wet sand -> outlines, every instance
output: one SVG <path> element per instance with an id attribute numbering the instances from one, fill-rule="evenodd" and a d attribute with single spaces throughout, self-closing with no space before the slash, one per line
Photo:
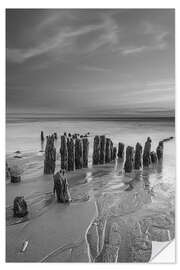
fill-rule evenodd
<path id="1" fill-rule="evenodd" d="M 91 167 L 73 172 L 68 173 L 68 180 L 72 199 L 72 203 L 66 205 L 58 203 L 52 193 L 53 187 L 53 182 L 52 175 L 43 175 L 43 153 L 24 155 L 21 159 L 17 159 L 10 156 L 8 158 L 8 165 L 17 164 L 24 169 L 21 183 L 13 184 L 6 180 L 6 187 L 6 262 L 53 262 L 148 262 L 155 255 L 152 249 L 156 242 L 162 243 L 162 247 L 174 238 L 174 192 L 169 184 L 160 182 L 153 183 L 148 179 L 153 175 L 157 176 L 161 173 L 162 167 L 162 163 L 143 171 L 135 171 L 131 174 L 126 174 L 122 171 L 123 161 Z M 27 217 L 23 219 L 16 219 L 12 217 L 12 207 L 13 199 L 19 195 L 23 195 L 28 203 L 29 213 Z M 21 252 L 24 241 L 28 241 L 28 245 L 25 251 Z M 58 160 L 57 167 L 60 165 Z M 28 168 L 29 173 L 26 173 Z"/>

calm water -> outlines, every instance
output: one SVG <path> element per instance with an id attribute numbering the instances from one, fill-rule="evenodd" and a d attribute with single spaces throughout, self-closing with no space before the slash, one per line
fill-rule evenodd
<path id="1" fill-rule="evenodd" d="M 111 137 L 115 145 L 120 141 L 130 145 L 135 145 L 138 140 L 143 145 L 149 135 L 152 139 L 152 147 L 156 147 L 158 141 L 169 136 L 174 136 L 174 123 L 168 122 L 144 122 L 142 121 L 138 122 L 130 121 L 123 122 L 125 121 L 96 121 L 51 121 L 33 122 L 27 121 L 29 122 L 13 123 L 7 123 L 6 128 L 6 153 L 8 154 L 19 150 L 23 152 L 35 152 L 40 150 L 40 133 L 42 129 L 45 135 L 49 135 L 53 132 L 57 132 L 59 136 L 63 134 L 66 130 L 67 133 L 78 133 L 83 134 L 89 132 L 91 136 L 90 141 L 92 137 L 97 134 L 105 134 Z M 92 148 L 90 144 L 90 153 L 92 152 Z M 58 141 L 57 146 L 59 147 L 60 143 Z"/>

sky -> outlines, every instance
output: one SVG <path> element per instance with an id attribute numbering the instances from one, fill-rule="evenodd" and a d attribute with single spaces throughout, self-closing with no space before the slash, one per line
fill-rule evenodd
<path id="1" fill-rule="evenodd" d="M 6 14 L 6 105 L 7 113 L 16 114 L 32 113 L 37 114 L 56 114 L 63 117 L 163 117 L 174 116 L 175 86 L 175 13 L 173 9 L 80 9 L 31 9 L 7 9 Z"/>

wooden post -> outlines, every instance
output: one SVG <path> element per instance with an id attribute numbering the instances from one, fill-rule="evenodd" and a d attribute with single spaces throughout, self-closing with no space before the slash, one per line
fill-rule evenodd
<path id="1" fill-rule="evenodd" d="M 93 151 L 93 165 L 95 165 L 99 164 L 100 156 L 100 138 L 99 136 L 95 136 L 94 138 Z"/>
<path id="2" fill-rule="evenodd" d="M 136 146 L 135 153 L 134 168 L 135 169 L 139 170 L 140 169 L 142 165 L 141 161 L 142 157 L 142 147 L 140 143 L 137 143 Z"/>
<path id="3" fill-rule="evenodd" d="M 111 161 L 111 142 L 110 138 L 107 138 L 106 140 L 105 155 L 105 162 L 108 163 Z"/>
<path id="4" fill-rule="evenodd" d="M 9 169 L 8 164 L 6 160 L 6 178 L 9 178 L 10 176 L 10 167 Z"/>
<path id="5" fill-rule="evenodd" d="M 53 177 L 54 181 L 54 193 L 56 193 L 57 199 L 57 201 L 63 203 L 67 203 L 71 201 L 70 193 L 69 193 L 67 177 L 65 171 L 66 170 L 59 171 L 61 172 L 57 172 Z"/>
<path id="6" fill-rule="evenodd" d="M 44 135 L 42 130 L 41 133 L 41 141 L 44 141 Z"/>
<path id="7" fill-rule="evenodd" d="M 156 163 L 157 161 L 157 156 L 156 152 L 152 151 L 150 154 L 151 160 L 152 163 Z"/>
<path id="8" fill-rule="evenodd" d="M 115 147 L 113 147 L 113 156 L 112 160 L 115 160 L 116 158 L 117 152 L 117 148 Z"/>
<path id="9" fill-rule="evenodd" d="M 6 178 L 10 177 L 9 176 L 8 164 L 6 160 Z"/>
<path id="10" fill-rule="evenodd" d="M 78 138 L 75 141 L 75 169 L 81 169 L 83 166 L 83 151 L 82 140 Z"/>
<path id="11" fill-rule="evenodd" d="M 48 136 L 47 139 L 45 151 L 44 169 L 44 174 L 53 174 L 55 170 L 56 154 L 56 150 L 54 146 L 54 137 L 52 136 Z"/>
<path id="12" fill-rule="evenodd" d="M 134 148 L 130 146 L 127 146 L 126 151 L 126 160 L 124 166 L 125 173 L 130 173 L 132 171 L 133 167 L 133 154 Z"/>
<path id="13" fill-rule="evenodd" d="M 73 138 L 69 137 L 68 139 L 67 137 L 67 142 L 68 158 L 68 171 L 73 171 L 75 166 L 75 149 L 74 142 Z"/>
<path id="14" fill-rule="evenodd" d="M 13 165 L 15 166 L 10 167 L 9 171 L 11 179 L 11 183 L 16 183 L 21 182 L 21 175 L 22 171 L 17 165 Z"/>
<path id="15" fill-rule="evenodd" d="M 159 141 L 159 144 L 163 149 L 164 145 L 163 141 Z"/>
<path id="16" fill-rule="evenodd" d="M 57 134 L 58 133 L 54 132 L 54 139 L 57 140 Z"/>
<path id="17" fill-rule="evenodd" d="M 158 160 L 161 160 L 163 157 L 163 147 L 164 149 L 163 141 L 160 141 L 158 147 L 156 149 L 157 156 Z"/>
<path id="18" fill-rule="evenodd" d="M 105 159 L 106 145 L 106 140 L 105 135 L 101 135 L 103 136 L 100 136 L 100 157 L 99 162 L 100 164 L 104 164 L 105 163 Z"/>
<path id="19" fill-rule="evenodd" d="M 146 142 L 145 143 L 143 155 L 143 165 L 144 167 L 148 167 L 151 161 L 150 159 L 151 145 L 151 141 L 150 137 L 148 137 Z"/>
<path id="20" fill-rule="evenodd" d="M 61 146 L 60 150 L 61 158 L 61 169 L 63 169 L 67 170 L 68 168 L 68 154 L 67 143 L 67 139 L 66 135 L 62 135 L 61 138 Z"/>
<path id="21" fill-rule="evenodd" d="M 111 158 L 111 162 L 113 159 L 113 143 L 114 142 L 110 141 L 110 148 Z"/>
<path id="22" fill-rule="evenodd" d="M 118 145 L 118 155 L 117 153 L 118 157 L 119 158 L 124 158 L 124 144 L 120 142 Z"/>
<path id="23" fill-rule="evenodd" d="M 173 139 L 175 137 L 172 136 L 167 138 L 166 138 L 162 140 L 162 142 L 166 142 Z"/>
<path id="24" fill-rule="evenodd" d="M 58 171 L 54 176 L 53 174 L 54 186 L 53 191 L 54 195 L 56 192 L 57 201 L 60 202 L 64 203 L 63 188 L 62 184 L 61 169 L 59 173 Z"/>
<path id="25" fill-rule="evenodd" d="M 15 217 L 21 218 L 22 217 L 26 216 L 28 213 L 28 209 L 27 204 L 23 196 L 17 196 L 14 200 L 13 210 L 14 216 Z"/>
<path id="26" fill-rule="evenodd" d="M 16 183 L 21 182 L 21 176 L 15 176 L 11 175 L 11 183 Z"/>
<path id="27" fill-rule="evenodd" d="M 85 137 L 82 139 L 83 147 L 83 168 L 87 168 L 88 166 L 88 161 L 89 147 L 89 142 L 87 137 Z"/>

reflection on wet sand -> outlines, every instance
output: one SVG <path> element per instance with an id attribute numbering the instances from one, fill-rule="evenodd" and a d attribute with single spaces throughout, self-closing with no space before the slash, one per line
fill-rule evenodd
<path id="1" fill-rule="evenodd" d="M 83 261 L 98 262 L 148 262 L 151 258 L 153 241 L 164 242 L 171 241 L 174 237 L 174 192 L 172 184 L 162 182 L 163 167 L 161 162 L 142 170 L 135 170 L 131 173 L 125 174 L 123 170 L 123 159 L 119 159 L 114 162 L 104 165 L 93 166 L 88 169 L 73 174 L 69 174 L 68 178 L 72 200 L 71 206 L 81 206 L 92 201 L 96 204 L 96 213 L 85 233 L 80 239 L 74 241 L 71 239 L 69 243 L 53 249 L 42 255 L 41 260 L 48 262 L 52 261 L 73 262 Z M 7 207 L 6 223 L 8 227 L 16 228 L 17 223 L 24 223 L 24 226 L 19 231 L 19 236 L 31 235 L 32 228 L 36 228 L 36 223 L 40 224 L 43 217 L 51 214 L 54 219 L 58 222 L 58 215 L 64 215 L 68 211 L 72 211 L 66 206 L 57 204 L 51 191 L 45 193 L 41 192 L 35 192 L 26 197 L 30 209 L 28 217 L 17 220 L 12 217 L 12 206 Z M 54 221 L 47 217 L 50 228 L 54 225 Z M 32 252 L 31 241 L 27 248 L 28 252 Z M 27 260 L 21 253 L 20 261 Z M 33 239 L 33 241 L 41 241 L 41 239 Z M 71 217 L 73 212 L 68 213 Z M 32 185 L 37 183 L 32 181 Z"/>
<path id="2" fill-rule="evenodd" d="M 108 181 L 105 176 L 101 180 L 101 185 L 98 184 L 98 188 L 96 187 L 97 182 L 93 183 L 97 209 L 97 216 L 93 221 L 87 232 L 86 238 L 90 256 L 90 261 L 99 262 L 147 262 L 150 260 L 152 252 L 152 241 L 158 241 L 162 242 L 169 241 L 174 238 L 174 211 L 170 201 L 165 198 L 159 200 L 159 194 L 153 191 L 153 187 L 150 182 L 150 178 L 152 174 L 156 174 L 157 178 L 162 174 L 162 163 L 156 164 L 158 165 L 142 171 L 134 171 L 133 173 L 126 175 L 122 175 L 121 179 L 125 185 L 116 189 L 116 192 L 108 192 Z M 121 164 L 117 164 L 117 168 L 121 168 Z M 113 178 L 117 178 L 115 173 Z M 108 176 L 110 179 L 111 171 Z"/>
<path id="3" fill-rule="evenodd" d="M 41 141 L 41 148 L 40 152 L 44 152 L 44 141 L 45 140 Z"/>

